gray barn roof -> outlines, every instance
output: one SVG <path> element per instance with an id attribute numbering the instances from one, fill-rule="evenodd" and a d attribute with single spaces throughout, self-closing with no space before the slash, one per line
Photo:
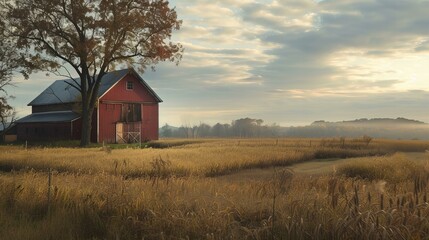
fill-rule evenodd
<path id="1" fill-rule="evenodd" d="M 72 111 L 58 111 L 54 112 L 48 112 L 34 113 L 18 120 L 15 122 L 20 123 L 28 123 L 49 122 L 70 122 L 80 117 L 78 114 Z"/>
<path id="2" fill-rule="evenodd" d="M 53 83 L 33 100 L 27 105 L 30 106 L 45 105 L 78 102 L 80 102 L 80 92 L 76 89 L 68 84 L 69 83 L 73 84 L 74 82 L 70 79 L 63 80 L 58 80 Z M 154 97 L 158 102 L 162 102 L 158 95 L 153 91 L 134 69 L 130 68 L 131 69 L 124 69 L 107 73 L 102 78 L 98 93 L 98 97 L 102 96 L 105 93 L 120 80 L 124 77 L 129 73 L 133 73 L 140 81 L 149 91 Z M 77 78 L 76 81 L 80 83 L 80 78 Z"/>

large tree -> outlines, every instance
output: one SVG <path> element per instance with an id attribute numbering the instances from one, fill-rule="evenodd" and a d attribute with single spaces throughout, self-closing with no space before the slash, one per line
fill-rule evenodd
<path id="1" fill-rule="evenodd" d="M 6 99 L 7 92 L 6 89 L 7 86 L 13 86 L 12 81 L 12 76 L 14 71 L 17 71 L 21 63 L 22 57 L 19 53 L 16 48 L 16 43 L 15 45 L 16 38 L 11 37 L 7 35 L 7 27 L 5 21 L 0 21 L 0 97 Z M 5 13 L 4 9 L 0 8 L 0 16 L 3 16 Z M 27 75 L 24 76 L 27 77 Z"/>
<path id="2" fill-rule="evenodd" d="M 18 71 L 20 64 L 21 56 L 16 49 L 14 41 L 15 39 L 6 36 L 6 27 L 3 21 L 0 21 L 0 131 L 0 141 L 4 140 L 4 135 L 13 124 L 16 119 L 16 111 L 8 102 L 9 98 L 10 99 L 14 97 L 7 94 L 7 86 L 13 86 L 12 80 L 12 76 L 15 71 Z M 0 9 L 0 16 L 4 14 L 4 9 Z M 28 75 L 23 75 L 26 77 Z"/>
<path id="3" fill-rule="evenodd" d="M 14 108 L 7 102 L 7 97 L 5 96 L 0 96 L 0 142 L 5 140 L 4 138 L 6 133 L 13 125 L 16 119 L 16 112 Z"/>
<path id="4" fill-rule="evenodd" d="M 73 79 L 71 86 L 79 90 L 81 94 L 82 108 L 82 130 L 81 147 L 90 143 L 91 121 L 92 115 L 97 103 L 97 95 L 102 77 L 109 71 L 119 65 L 136 66 L 141 70 L 148 66 L 153 67 L 157 62 L 169 60 L 177 63 L 181 59 L 182 49 L 181 45 L 170 41 L 172 32 L 179 29 L 181 24 L 174 9 L 169 7 L 169 3 L 164 0 L 5 0 L 0 7 L 6 10 L 2 20 L 6 25 L 10 35 L 18 39 L 17 44 L 18 48 L 26 54 L 25 63 L 27 70 L 42 70 L 57 73 L 63 73 L 70 69 L 77 73 L 80 79 Z"/>

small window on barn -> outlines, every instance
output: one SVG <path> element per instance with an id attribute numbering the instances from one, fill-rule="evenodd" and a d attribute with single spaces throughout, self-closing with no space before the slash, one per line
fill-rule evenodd
<path id="1" fill-rule="evenodd" d="M 126 89 L 129 90 L 133 90 L 133 82 L 131 81 L 127 81 L 126 84 Z"/>

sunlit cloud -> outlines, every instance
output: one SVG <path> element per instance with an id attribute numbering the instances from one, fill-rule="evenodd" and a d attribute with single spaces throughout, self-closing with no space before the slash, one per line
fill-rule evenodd
<path id="1" fill-rule="evenodd" d="M 247 116 L 264 119 L 266 123 L 275 122 L 285 125 L 305 123 L 321 119 L 333 121 L 369 117 L 407 117 L 429 122 L 429 115 L 426 114 L 429 88 L 429 27 L 429 1 L 413 0 L 381 0 L 377 1 L 359 0 L 243 0 L 239 1 L 229 0 L 172 0 L 171 5 L 176 7 L 179 18 L 183 19 L 182 29 L 174 33 L 172 40 L 182 43 L 185 48 L 183 59 L 178 66 L 168 63 L 162 63 L 156 66 L 156 72 L 146 71 L 142 76 L 157 92 L 164 101 L 160 107 L 160 122 L 181 125 L 185 118 L 212 123 L 220 121 L 228 122 L 234 119 Z M 25 106 L 54 79 L 40 74 L 31 76 L 31 80 L 22 82 L 13 92 L 17 97 L 14 103 L 22 113 L 26 113 Z"/>

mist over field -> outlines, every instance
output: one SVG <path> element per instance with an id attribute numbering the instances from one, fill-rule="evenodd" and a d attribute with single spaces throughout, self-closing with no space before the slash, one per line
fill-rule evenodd
<path id="1" fill-rule="evenodd" d="M 429 124 L 416 120 L 401 118 L 391 119 L 393 118 L 380 118 L 368 119 L 364 118 L 350 121 L 331 122 L 322 120 L 316 121 L 307 126 L 288 127 L 275 124 L 264 124 L 264 120 L 260 119 L 245 118 L 241 118 L 228 123 L 218 123 L 212 126 L 204 123 L 197 125 L 183 125 L 179 127 L 174 127 L 167 124 L 160 128 L 160 137 L 178 137 L 189 138 L 212 137 L 297 137 L 320 138 L 341 137 L 358 138 L 364 136 L 368 136 L 378 138 L 419 140 L 425 140 L 429 139 Z"/>
<path id="2" fill-rule="evenodd" d="M 393 119 L 385 118 L 379 118 L 377 119 L 362 119 L 350 121 L 335 122 L 317 121 L 313 122 L 311 125 L 302 127 L 293 127 L 287 128 L 286 133 L 287 136 L 298 137 L 336 137 L 340 136 L 351 137 L 357 137 L 365 135 L 378 138 L 401 139 L 429 139 L 429 124 L 424 123 L 419 121 L 402 118 Z"/>

